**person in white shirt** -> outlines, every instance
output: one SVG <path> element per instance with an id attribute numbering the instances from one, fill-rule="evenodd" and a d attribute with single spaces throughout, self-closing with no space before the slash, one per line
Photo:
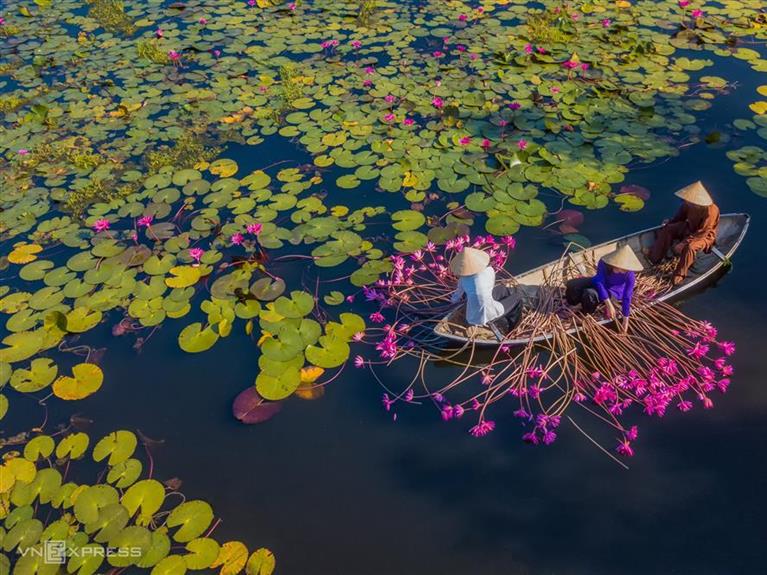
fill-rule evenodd
<path id="1" fill-rule="evenodd" d="M 457 288 L 450 299 L 454 303 L 458 303 L 465 294 L 466 298 L 466 322 L 470 325 L 484 325 L 508 314 L 516 308 L 520 302 L 519 297 L 512 288 L 504 285 L 496 285 L 496 275 L 494 269 L 489 265 L 490 257 L 486 252 L 474 248 L 466 247 L 452 258 L 450 265 L 451 272 L 459 278 Z"/>

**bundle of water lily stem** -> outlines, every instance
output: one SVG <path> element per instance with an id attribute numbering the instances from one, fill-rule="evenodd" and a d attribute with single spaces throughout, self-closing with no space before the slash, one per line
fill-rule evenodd
<path id="1" fill-rule="evenodd" d="M 404 405 L 430 404 L 436 407 L 445 421 L 471 418 L 470 434 L 481 437 L 496 428 L 489 409 L 500 401 L 511 405 L 503 410 L 521 422 L 524 442 L 547 445 L 555 441 L 563 416 L 608 454 L 615 457 L 582 429 L 566 412 L 573 403 L 611 428 L 618 440 L 616 451 L 622 456 L 633 456 L 632 442 L 638 437 L 637 426 L 623 423 L 624 416 L 637 411 L 661 418 L 670 407 L 686 413 L 698 402 L 705 408 L 713 407 L 712 392 L 726 392 L 733 369 L 727 359 L 735 351 L 734 343 L 717 340 L 717 331 L 710 323 L 693 319 L 657 298 L 670 289 L 669 272 L 675 262 L 637 276 L 631 320 L 626 334 L 600 318 L 572 310 L 564 300 L 563 282 L 573 273 L 564 257 L 528 300 L 521 320 L 503 340 L 524 340 L 522 344 L 479 347 L 471 333 L 462 347 L 448 346 L 433 328 L 461 314 L 449 300 L 456 284 L 446 265 L 456 252 L 470 245 L 487 251 L 500 279 L 514 286 L 514 279 L 504 269 L 509 251 L 515 247 L 513 238 L 461 237 L 439 247 L 429 243 L 423 251 L 392 257 L 394 268 L 389 276 L 364 289 L 365 298 L 379 308 L 369 316 L 376 327 L 367 329 L 364 341 L 374 345 L 380 357 L 375 361 L 356 356 L 355 367 L 369 368 L 385 390 L 383 404 L 396 420 L 396 410 Z M 382 379 L 381 367 L 406 358 L 415 359 L 414 377 L 400 388 Z M 428 377 L 434 368 L 454 366 L 456 376 L 444 384 L 444 368 L 438 377 Z"/>

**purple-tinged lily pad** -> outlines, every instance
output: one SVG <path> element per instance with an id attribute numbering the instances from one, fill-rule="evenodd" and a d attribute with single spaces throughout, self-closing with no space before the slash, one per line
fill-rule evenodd
<path id="1" fill-rule="evenodd" d="M 247 424 L 253 424 L 262 423 L 269 420 L 281 410 L 282 406 L 282 401 L 268 401 L 261 397 L 253 385 L 241 392 L 235 399 L 233 403 L 232 410 L 234 417 L 240 421 Z"/>

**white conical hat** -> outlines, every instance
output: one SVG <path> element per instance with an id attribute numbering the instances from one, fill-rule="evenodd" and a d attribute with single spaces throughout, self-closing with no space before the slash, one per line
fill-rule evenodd
<path id="1" fill-rule="evenodd" d="M 701 206 L 709 206 L 713 204 L 713 200 L 701 181 L 698 181 L 675 192 L 675 195 L 690 203 Z"/>
<path id="2" fill-rule="evenodd" d="M 486 268 L 489 262 L 490 258 L 489 254 L 481 250 L 473 248 L 467 247 L 454 256 L 450 263 L 450 270 L 457 276 L 469 276 L 480 272 Z"/>
<path id="3" fill-rule="evenodd" d="M 602 261 L 611 266 L 625 270 L 638 272 L 643 270 L 644 266 L 637 257 L 635 253 L 629 245 L 625 245 L 609 253 L 602 257 Z"/>

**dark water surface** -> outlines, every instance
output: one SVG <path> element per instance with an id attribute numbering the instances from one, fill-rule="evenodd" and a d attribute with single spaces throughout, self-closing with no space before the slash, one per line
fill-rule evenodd
<path id="1" fill-rule="evenodd" d="M 742 574 L 765 573 L 765 510 L 767 419 L 767 389 L 764 384 L 766 306 L 763 286 L 766 237 L 763 219 L 765 200 L 751 193 L 721 149 L 700 144 L 685 149 L 678 158 L 630 172 L 627 182 L 648 187 L 654 194 L 644 210 L 629 215 L 610 208 L 588 213 L 582 231 L 596 243 L 646 227 L 672 214 L 678 204 L 670 192 L 700 177 L 710 189 L 724 212 L 745 211 L 752 215 L 751 230 L 734 259 L 734 269 L 714 286 L 682 305 L 687 314 L 713 321 L 725 338 L 737 341 L 736 372 L 729 394 L 718 397 L 714 410 L 669 415 L 661 420 L 633 414 L 641 429 L 630 471 L 621 469 L 567 424 L 556 443 L 548 448 L 525 446 L 515 421 L 495 414 L 498 430 L 482 440 L 469 437 L 464 425 L 441 423 L 436 413 L 427 409 L 400 410 L 396 423 L 380 406 L 380 388 L 365 372 L 349 370 L 317 401 L 290 400 L 280 415 L 262 426 L 242 426 L 231 417 L 230 406 L 235 395 L 252 382 L 258 369 L 255 345 L 242 334 L 234 334 L 200 357 L 183 353 L 175 340 L 182 326 L 170 322 L 155 334 L 137 358 L 127 339 L 112 339 L 103 326 L 105 385 L 99 393 L 74 405 L 52 402 L 51 422 L 65 421 L 75 411 L 93 419 L 93 436 L 121 428 L 137 429 L 165 442 L 153 450 L 158 478 L 181 477 L 186 495 L 208 499 L 224 521 L 215 533 L 220 540 L 241 539 L 251 547 L 266 546 L 276 552 L 279 575 L 586 574 Z M 519 272 L 558 256 L 562 244 L 541 229 L 520 232 L 510 269 Z M 744 115 L 754 91 L 744 63 L 729 59 L 726 65 L 743 67 L 742 87 L 717 101 L 702 124 L 705 130 L 725 130 L 727 122 Z M 13 410 L 6 428 L 26 429 L 39 413 L 31 400 L 29 410 Z M 382 374 L 390 380 L 409 378 L 411 366 L 399 365 Z M 249 169 L 246 148 L 227 154 Z M 577 411 L 572 414 L 587 430 L 598 428 Z M 370 191 L 371 203 L 386 202 L 388 196 Z M 263 156 L 249 162 L 261 167 Z M 360 314 L 372 311 L 359 304 Z M 740 148 L 746 140 L 729 143 Z"/>

